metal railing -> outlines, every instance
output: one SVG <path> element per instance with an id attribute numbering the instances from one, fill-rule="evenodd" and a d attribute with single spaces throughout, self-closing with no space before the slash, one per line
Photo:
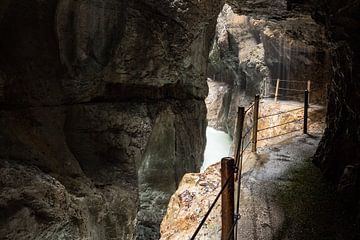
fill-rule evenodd
<path id="1" fill-rule="evenodd" d="M 264 87 L 263 98 L 274 98 L 276 102 L 278 99 L 287 100 L 300 100 L 299 97 L 301 98 L 305 90 L 308 90 L 310 94 L 310 92 L 318 92 L 318 94 L 315 98 L 321 97 L 323 99 L 325 94 L 327 90 L 326 84 L 324 81 L 318 82 L 313 82 L 310 80 L 295 80 L 273 79 L 269 78 L 264 80 Z M 309 93 L 309 102 L 311 98 Z"/>
<path id="2" fill-rule="evenodd" d="M 235 151 L 235 158 L 228 157 L 221 159 L 221 177 L 222 187 L 208 210 L 203 217 L 195 231 L 190 239 L 194 240 L 204 224 L 220 197 L 222 195 L 222 222 L 222 228 L 221 239 L 232 240 L 237 236 L 238 222 L 240 218 L 240 197 L 241 179 L 244 153 L 253 143 L 253 150 L 256 143 L 254 140 L 254 135 L 257 131 L 257 121 L 254 120 L 258 118 L 259 106 L 259 95 L 257 95 L 254 102 L 246 109 L 243 107 L 238 107 L 238 114 L 236 124 L 236 134 L 237 138 L 235 141 L 237 144 Z M 252 125 L 244 130 L 244 123 L 247 118 L 251 118 Z M 235 205 L 234 196 L 235 191 L 237 195 L 237 200 Z M 237 181 L 237 189 L 235 190 L 235 181 Z"/>
<path id="3" fill-rule="evenodd" d="M 246 110 L 244 107 L 238 107 L 238 112 L 235 130 L 235 138 L 234 142 L 236 143 L 234 158 L 228 157 L 221 159 L 221 180 L 222 186 L 215 199 L 199 224 L 196 230 L 190 239 L 194 240 L 204 224 L 220 197 L 222 195 L 221 211 L 222 209 L 221 219 L 222 225 L 221 240 L 232 240 L 237 239 L 238 223 L 240 219 L 240 202 L 242 174 L 244 158 L 244 155 L 247 149 L 252 145 L 251 152 L 256 153 L 257 149 L 257 142 L 266 140 L 302 130 L 305 135 L 308 131 L 308 125 L 309 93 L 309 89 L 305 89 L 302 93 L 304 96 L 304 106 L 300 108 L 296 108 L 285 111 L 281 111 L 277 113 L 261 116 L 259 116 L 259 107 L 260 99 L 259 95 L 256 95 L 254 100 Z M 299 118 L 283 123 L 259 129 L 258 128 L 258 124 L 259 120 L 300 110 L 303 110 L 303 116 Z M 303 121 L 303 128 L 293 130 L 273 136 L 260 139 L 257 139 L 258 133 L 261 132 L 289 124 L 295 123 Z M 246 120 L 250 120 L 250 126 L 245 126 Z M 235 192 L 235 181 L 238 183 Z M 277 82 L 284 81 L 278 79 Z M 234 196 L 236 192 L 236 202 Z M 311 86 L 308 82 L 307 87 Z M 262 98 L 270 98 L 266 96 Z M 274 98 L 277 100 L 275 95 Z"/>

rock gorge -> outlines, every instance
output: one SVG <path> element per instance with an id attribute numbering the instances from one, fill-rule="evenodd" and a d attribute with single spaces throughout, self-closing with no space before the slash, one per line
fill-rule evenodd
<path id="1" fill-rule="evenodd" d="M 238 29 L 216 31 L 217 18 L 226 2 L 221 0 L 198 1 L 194 0 L 129 0 L 27 0 L 5 0 L 0 2 L 0 208 L 0 239 L 158 239 L 160 223 L 171 195 L 185 173 L 199 171 L 206 142 L 205 131 L 207 124 L 205 98 L 208 93 L 206 78 L 212 76 L 228 85 L 228 89 L 240 89 L 252 83 L 254 87 L 246 88 L 245 97 L 227 93 L 228 97 L 246 102 L 255 91 L 262 91 L 261 78 L 294 77 L 301 75 L 306 80 L 310 74 L 320 81 L 329 78 L 327 129 L 313 161 L 339 186 L 339 191 L 355 204 L 359 201 L 360 126 L 359 93 L 359 0 L 331 1 L 315 0 L 262 1 L 232 0 L 226 1 L 236 15 L 236 19 L 247 24 L 248 36 L 234 35 Z M 225 103 L 224 117 L 216 113 L 216 122 L 232 121 L 227 115 L 236 113 Z M 280 53 L 279 41 L 295 44 L 297 50 Z M 244 42 L 252 46 L 243 58 L 239 58 L 238 51 Z M 208 69 L 208 58 L 211 49 L 219 49 L 219 55 L 213 54 Z M 289 71 L 290 66 L 301 66 L 298 72 Z M 290 58 L 294 61 L 289 65 L 278 65 Z M 222 76 L 229 76 L 225 82 L 221 80 L 219 69 L 224 71 Z M 262 61 L 254 61 L 250 56 L 264 57 Z M 222 122 L 218 128 L 232 128 L 227 126 Z M 286 28 L 287 24 L 293 24 L 292 31 Z"/>
<path id="2" fill-rule="evenodd" d="M 208 70 L 208 76 L 210 92 L 207 102 L 209 125 L 233 135 L 236 115 L 237 106 L 247 106 L 253 101 L 256 93 L 266 98 L 275 92 L 276 79 L 281 79 L 280 88 L 295 89 L 295 90 L 306 89 L 307 81 L 311 81 L 312 101 L 325 103 L 324 99 L 326 88 L 330 78 L 330 68 L 331 64 L 330 57 L 329 43 L 325 35 L 324 27 L 313 20 L 309 12 L 285 11 L 286 5 L 279 5 L 277 15 L 261 12 L 257 8 L 245 10 L 241 7 L 226 4 L 218 18 L 217 29 L 212 49 L 209 56 L 210 62 Z M 286 100 L 303 99 L 302 95 L 291 96 L 299 92 L 280 90 L 280 95 L 289 96 Z M 294 82 L 282 82 L 286 80 Z"/>
<path id="3" fill-rule="evenodd" d="M 203 100 L 207 93 L 207 85 L 204 81 L 210 42 L 215 28 L 216 18 L 223 5 L 223 1 L 131 1 L 101 0 L 79 1 L 71 0 L 31 1 L 11 0 L 0 3 L 1 101 L 0 160 L 1 191 L 0 202 L 1 218 L 0 235 L 2 239 L 123 239 L 155 239 L 159 237 L 159 225 L 170 197 L 184 173 L 199 171 L 202 161 L 205 144 L 206 108 Z"/>

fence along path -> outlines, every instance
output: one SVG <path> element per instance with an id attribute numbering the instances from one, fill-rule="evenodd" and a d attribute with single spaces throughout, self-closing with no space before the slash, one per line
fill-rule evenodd
<path id="1" fill-rule="evenodd" d="M 236 147 L 234 157 L 224 157 L 221 161 L 221 188 L 215 199 L 204 216 L 190 239 L 195 240 L 199 232 L 221 196 L 221 226 L 221 240 L 233 240 L 237 239 L 239 229 L 240 209 L 242 171 L 245 152 L 251 146 L 251 152 L 256 153 L 258 142 L 303 130 L 304 135 L 308 133 L 308 122 L 309 116 L 308 111 L 309 107 L 309 96 L 311 83 L 307 82 L 307 88 L 304 90 L 291 89 L 291 91 L 296 90 L 296 94 L 287 95 L 287 97 L 292 96 L 299 96 L 300 94 L 304 96 L 303 107 L 294 108 L 286 111 L 281 111 L 270 115 L 259 116 L 260 95 L 256 95 L 254 100 L 246 110 L 244 107 L 238 107 L 238 111 L 235 132 L 235 139 Z M 280 124 L 258 129 L 258 124 L 259 120 L 287 113 L 304 110 L 302 118 L 297 119 Z M 302 128 L 280 134 L 273 136 L 257 139 L 258 133 L 267 130 L 280 127 L 284 125 L 293 123 L 303 121 Z M 279 95 L 279 81 L 285 81 L 277 79 L 276 89 L 274 96 L 265 96 L 261 98 L 273 98 L 277 102 Z M 245 120 L 250 120 L 250 126 L 244 126 Z M 291 80 L 291 82 L 304 82 L 302 81 L 297 81 Z M 237 184 L 235 190 L 235 181 Z"/>

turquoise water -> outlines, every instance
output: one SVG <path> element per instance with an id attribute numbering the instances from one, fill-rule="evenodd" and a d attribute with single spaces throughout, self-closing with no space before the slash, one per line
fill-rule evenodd
<path id="1" fill-rule="evenodd" d="M 230 154 L 230 149 L 232 141 L 231 137 L 226 133 L 221 131 L 215 130 L 214 128 L 208 127 L 206 131 L 207 143 L 205 150 L 204 157 L 204 162 L 202 167 L 201 168 L 201 172 L 202 172 L 209 166 L 215 163 L 220 162 L 223 157 L 228 157 Z"/>

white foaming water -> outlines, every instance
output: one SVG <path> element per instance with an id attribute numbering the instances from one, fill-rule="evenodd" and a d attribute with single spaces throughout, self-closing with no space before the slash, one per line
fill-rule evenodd
<path id="1" fill-rule="evenodd" d="M 213 129 L 215 128 L 207 127 L 206 133 L 207 141 L 207 142 L 204 155 L 204 161 L 200 171 L 203 172 L 205 171 L 207 167 L 215 163 L 220 162 L 223 157 L 228 157 L 230 153 L 230 148 L 232 143 L 232 139 L 231 138 L 227 133 L 220 131 Z"/>

